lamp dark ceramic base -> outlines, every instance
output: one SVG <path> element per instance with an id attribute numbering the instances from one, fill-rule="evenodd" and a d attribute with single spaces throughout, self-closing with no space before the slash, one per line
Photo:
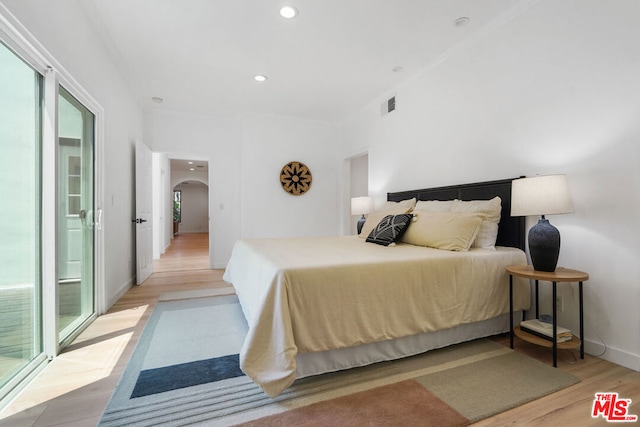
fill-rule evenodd
<path id="1" fill-rule="evenodd" d="M 560 232 L 553 226 L 543 216 L 537 224 L 530 229 L 528 236 L 530 254 L 534 270 L 548 272 L 554 272 L 558 261 L 560 246 Z"/>
<path id="2" fill-rule="evenodd" d="M 366 222 L 366 219 L 364 215 L 362 215 L 362 216 L 359 220 L 357 224 L 357 231 L 358 235 L 360 234 L 365 222 Z"/>

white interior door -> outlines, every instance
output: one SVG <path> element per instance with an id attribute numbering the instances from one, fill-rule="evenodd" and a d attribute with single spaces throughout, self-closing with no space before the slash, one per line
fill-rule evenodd
<path id="1" fill-rule="evenodd" d="M 152 152 L 147 146 L 140 142 L 136 142 L 136 154 L 135 158 L 136 174 L 136 217 L 134 220 L 136 224 L 136 264 L 137 284 L 140 285 L 150 276 L 153 271 L 153 250 L 152 205 Z"/>

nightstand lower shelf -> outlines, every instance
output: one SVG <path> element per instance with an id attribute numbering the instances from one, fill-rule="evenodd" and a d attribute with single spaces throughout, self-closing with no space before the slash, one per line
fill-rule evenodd
<path id="1" fill-rule="evenodd" d="M 532 343 L 537 345 L 546 347 L 551 348 L 553 347 L 553 341 L 545 339 L 521 330 L 519 326 L 515 326 L 514 329 L 514 334 L 524 341 Z M 573 334 L 573 339 L 569 341 L 562 342 L 557 344 L 557 349 L 571 349 L 580 347 L 581 343 L 580 338 Z"/>

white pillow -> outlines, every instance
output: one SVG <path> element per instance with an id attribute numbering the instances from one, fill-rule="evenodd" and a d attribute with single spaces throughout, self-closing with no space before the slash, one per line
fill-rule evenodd
<path id="1" fill-rule="evenodd" d="M 413 210 L 414 217 L 408 228 L 401 237 L 401 242 L 412 244 L 418 246 L 423 246 L 452 251 L 468 251 L 476 236 L 484 218 L 483 214 L 456 212 L 436 212 L 417 210 Z"/>
<path id="2" fill-rule="evenodd" d="M 495 249 L 495 244 L 498 232 L 498 226 L 501 216 L 501 198 L 497 196 L 490 200 L 479 200 L 467 201 L 455 200 L 452 206 L 452 212 L 480 213 L 485 215 L 485 219 L 482 223 L 472 247 L 491 249 Z"/>
<path id="3" fill-rule="evenodd" d="M 408 213 L 415 207 L 416 203 L 416 197 L 411 199 L 407 199 L 398 202 L 388 201 L 378 210 L 388 211 L 386 210 L 392 210 L 392 211 L 405 209 L 407 212 L 402 212 L 398 214 Z"/>
<path id="4" fill-rule="evenodd" d="M 457 200 L 457 199 L 453 200 L 447 200 L 445 201 L 437 200 L 417 201 L 415 208 L 416 210 L 420 210 L 436 212 L 450 212 L 452 209 L 452 207 Z"/>
<path id="5" fill-rule="evenodd" d="M 416 203 L 416 199 L 412 198 L 398 202 L 386 202 L 381 209 L 367 215 L 366 221 L 359 235 L 359 237 L 366 239 L 374 228 L 379 224 L 382 219 L 388 215 L 397 215 L 409 213 L 412 211 Z"/>

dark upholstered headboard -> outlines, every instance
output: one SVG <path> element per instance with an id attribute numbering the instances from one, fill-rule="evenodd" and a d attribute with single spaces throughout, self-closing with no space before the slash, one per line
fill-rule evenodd
<path id="1" fill-rule="evenodd" d="M 502 201 L 502 208 L 501 217 L 496 245 L 503 246 L 516 247 L 525 250 L 525 217 L 511 217 L 511 184 L 514 178 L 510 179 L 483 182 L 407 191 L 387 193 L 387 201 L 399 201 L 409 199 L 414 197 L 418 200 L 450 200 L 455 199 L 466 200 L 489 200 L 498 195 Z"/>

